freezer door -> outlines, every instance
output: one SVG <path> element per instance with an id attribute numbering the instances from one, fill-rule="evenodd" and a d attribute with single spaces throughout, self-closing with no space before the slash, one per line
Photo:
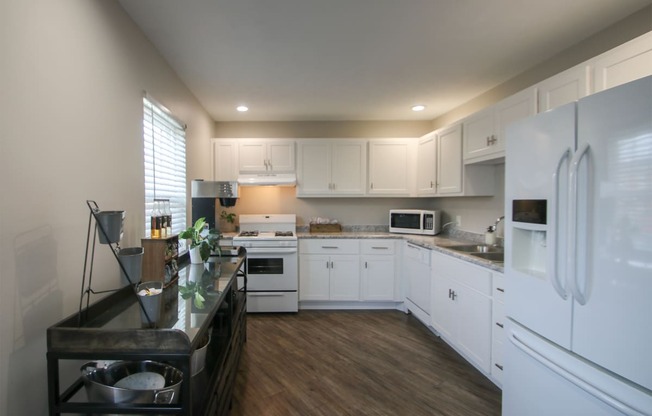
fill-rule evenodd
<path id="1" fill-rule="evenodd" d="M 575 227 L 571 227 L 569 247 L 569 277 L 576 301 L 574 305 L 572 347 L 574 352 L 652 391 L 652 253 L 652 76 L 584 98 L 578 104 L 578 151 L 572 164 L 570 181 L 577 184 L 576 192 L 571 192 L 571 205 L 575 205 Z"/>
<path id="2" fill-rule="evenodd" d="M 570 348 L 572 300 L 567 287 L 565 275 L 566 231 L 565 213 L 567 209 L 568 179 L 569 164 L 575 146 L 576 106 L 572 103 L 515 123 L 508 127 L 506 139 L 506 169 L 505 204 L 506 216 L 505 239 L 506 315 L 565 348 Z M 544 210 L 541 204 L 545 204 L 546 218 L 541 214 Z M 515 204 L 519 209 L 513 210 Z"/>
<path id="3" fill-rule="evenodd" d="M 546 341 L 522 327 L 508 320 L 506 328 L 508 339 L 505 346 L 505 369 L 503 385 L 502 415 L 507 416 L 535 416 L 568 415 L 615 416 L 626 415 L 635 416 L 650 415 L 652 411 L 652 396 L 645 392 L 559 347 Z"/>

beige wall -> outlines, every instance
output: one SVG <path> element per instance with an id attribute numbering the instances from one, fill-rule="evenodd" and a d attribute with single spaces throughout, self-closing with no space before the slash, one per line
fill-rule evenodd
<path id="1" fill-rule="evenodd" d="M 438 129 L 463 118 L 475 112 L 567 69 L 572 67 L 652 30 L 652 5 L 637 12 L 581 42 L 568 48 L 560 53 L 527 71 L 492 89 L 468 102 L 433 120 L 432 130 Z"/>
<path id="2" fill-rule="evenodd" d="M 105 210 L 125 209 L 127 216 L 122 247 L 138 245 L 144 233 L 142 123 L 142 94 L 145 89 L 187 124 L 188 157 L 191 161 L 188 178 L 210 173 L 210 157 L 204 150 L 213 132 L 213 122 L 203 109 L 115 1 L 95 0 L 2 0 L 0 87 L 2 123 L 0 161 L 2 189 L 0 224 L 1 245 L 0 290 L 0 415 L 47 415 L 46 329 L 78 308 L 89 212 L 85 200 L 94 200 Z M 107 246 L 97 246 L 93 278 L 95 290 L 114 288 L 119 284 L 119 269 Z M 79 363 L 70 370 L 78 375 Z"/>
<path id="3" fill-rule="evenodd" d="M 215 137 L 227 138 L 264 137 L 284 138 L 403 137 L 417 137 L 456 121 L 538 82 L 647 32 L 652 30 L 652 5 L 640 11 L 536 66 L 520 75 L 430 122 L 353 121 L 327 122 L 215 122 Z M 497 187 L 495 195 L 491 197 L 453 198 L 339 198 L 297 199 L 293 189 L 273 191 L 269 189 L 253 188 L 243 190 L 241 199 L 232 210 L 237 213 L 286 212 L 296 212 L 301 223 L 308 222 L 311 216 L 328 216 L 337 218 L 345 224 L 387 224 L 387 211 L 391 208 L 435 208 L 443 211 L 445 221 L 450 221 L 458 216 L 462 217 L 461 229 L 480 234 L 504 212 L 504 165 L 497 165 L 495 171 Z"/>

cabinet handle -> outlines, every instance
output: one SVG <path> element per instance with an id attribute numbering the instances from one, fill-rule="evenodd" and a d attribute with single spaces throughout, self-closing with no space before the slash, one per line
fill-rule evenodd
<path id="1" fill-rule="evenodd" d="M 457 296 L 454 290 L 452 293 L 452 300 L 455 300 Z"/>
<path id="2" fill-rule="evenodd" d="M 326 264 L 327 269 L 331 268 L 329 266 L 329 261 L 327 261 Z"/>
<path id="3" fill-rule="evenodd" d="M 495 323 L 498 327 L 503 328 L 504 328 L 504 325 L 501 323 L 497 322 Z"/>
<path id="4" fill-rule="evenodd" d="M 374 188 L 373 183 L 372 181 L 370 184 L 370 189 L 373 189 Z"/>
<path id="5" fill-rule="evenodd" d="M 499 369 L 502 371 L 503 370 L 503 366 L 499 364 L 495 363 L 494 365 Z"/>
<path id="6" fill-rule="evenodd" d="M 336 249 L 339 247 L 335 246 L 321 246 L 322 249 Z"/>
<path id="7" fill-rule="evenodd" d="M 390 248 L 387 247 L 379 246 L 372 246 L 372 249 L 386 250 Z"/>
<path id="8" fill-rule="evenodd" d="M 452 291 L 450 288 L 449 290 L 449 294 L 448 295 L 449 299 L 450 299 L 452 295 Z"/>
<path id="9" fill-rule="evenodd" d="M 433 188 L 433 181 L 430 181 L 430 188 Z"/>
<path id="10" fill-rule="evenodd" d="M 368 265 L 366 261 L 365 262 L 365 269 L 368 268 Z"/>
<path id="11" fill-rule="evenodd" d="M 498 288 L 500 287 L 496 288 L 497 291 L 502 292 L 504 293 L 504 289 L 502 288 Z"/>
<path id="12" fill-rule="evenodd" d="M 332 188 L 330 189 L 335 190 L 336 188 L 336 187 L 335 183 L 330 184 L 332 185 Z"/>
<path id="13" fill-rule="evenodd" d="M 334 264 L 332 260 L 330 263 L 331 269 L 334 268 Z"/>

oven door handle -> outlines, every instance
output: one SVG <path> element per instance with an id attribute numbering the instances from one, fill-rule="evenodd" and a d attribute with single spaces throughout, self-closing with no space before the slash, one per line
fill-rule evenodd
<path id="1" fill-rule="evenodd" d="M 258 254 L 256 255 L 265 254 L 291 254 L 297 252 L 297 247 L 276 247 L 272 248 L 268 247 L 264 248 L 259 247 L 257 248 L 245 248 L 248 255 L 249 254 Z"/>

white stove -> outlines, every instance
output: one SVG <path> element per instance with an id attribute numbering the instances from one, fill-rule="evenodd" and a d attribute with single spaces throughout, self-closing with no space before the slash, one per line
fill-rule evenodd
<path id="1" fill-rule="evenodd" d="M 233 238 L 233 245 L 244 247 L 247 252 L 247 312 L 298 312 L 298 264 L 296 228 L 296 216 L 291 214 L 250 215 L 242 214 L 240 218 L 240 233 Z"/>

